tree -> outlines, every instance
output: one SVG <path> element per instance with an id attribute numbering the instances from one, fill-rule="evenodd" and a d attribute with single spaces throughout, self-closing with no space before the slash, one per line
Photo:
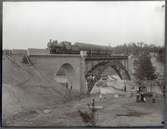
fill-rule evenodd
<path id="1" fill-rule="evenodd" d="M 157 56 L 157 60 L 162 63 L 165 63 L 165 48 L 159 48 L 158 55 Z"/>
<path id="2" fill-rule="evenodd" d="M 155 76 L 155 69 L 152 65 L 151 59 L 149 55 L 145 53 L 141 55 L 140 55 L 137 61 L 136 73 L 136 77 L 140 80 L 146 80 L 144 79 L 149 80 L 153 80 Z"/>

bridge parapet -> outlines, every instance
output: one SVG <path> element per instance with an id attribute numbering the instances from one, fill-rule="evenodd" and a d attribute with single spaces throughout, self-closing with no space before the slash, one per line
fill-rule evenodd
<path id="1" fill-rule="evenodd" d="M 49 54 L 49 50 L 47 49 L 40 49 L 32 48 L 28 48 L 27 52 L 28 56 L 35 55 L 45 55 Z"/>
<path id="2" fill-rule="evenodd" d="M 7 50 L 9 49 L 4 49 L 3 51 L 3 55 L 26 55 L 27 53 L 26 49 L 13 49 Z"/>
<path id="3" fill-rule="evenodd" d="M 86 60 L 128 60 L 128 56 L 110 56 L 108 57 L 86 57 Z"/>
<path id="4" fill-rule="evenodd" d="M 28 56 L 33 57 L 55 57 L 66 58 L 64 57 L 68 58 L 72 57 L 70 58 L 75 57 L 81 58 L 82 57 L 78 54 L 33 54 L 32 56 L 32 54 Z"/>

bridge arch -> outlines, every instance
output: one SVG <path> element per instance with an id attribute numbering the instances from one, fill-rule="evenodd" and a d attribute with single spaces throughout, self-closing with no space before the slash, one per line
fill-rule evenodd
<path id="1" fill-rule="evenodd" d="M 68 84 L 68 88 L 71 88 L 72 86 L 72 89 L 79 89 L 79 87 L 76 87 L 76 73 L 74 67 L 69 63 L 66 63 L 62 64 L 55 74 L 56 78 L 57 81 L 61 83 L 65 83 L 63 84 L 67 83 Z"/>
<path id="2" fill-rule="evenodd" d="M 85 77 L 87 81 L 88 94 L 89 93 L 90 93 L 94 86 L 96 82 L 100 79 L 102 74 L 105 69 L 109 67 L 113 68 L 118 75 L 121 79 L 129 80 L 131 79 L 129 74 L 125 66 L 119 61 L 103 61 L 101 62 L 100 62 L 95 65 L 86 73 Z"/>

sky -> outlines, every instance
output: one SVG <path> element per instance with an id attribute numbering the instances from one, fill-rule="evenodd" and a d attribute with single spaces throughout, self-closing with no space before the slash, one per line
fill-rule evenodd
<path id="1" fill-rule="evenodd" d="M 166 2 L 162 1 L 138 1 L 102 2 L 95 1 L 93 2 L 61 2 L 3 2 L 3 49 L 16 49 L 39 48 L 47 48 L 47 42 L 51 39 L 61 41 L 69 41 L 73 43 L 77 42 L 81 42 L 102 45 L 109 45 L 114 46 L 126 43 L 133 42 L 143 42 L 149 44 L 164 45 L 165 18 L 165 10 L 162 6 Z"/>

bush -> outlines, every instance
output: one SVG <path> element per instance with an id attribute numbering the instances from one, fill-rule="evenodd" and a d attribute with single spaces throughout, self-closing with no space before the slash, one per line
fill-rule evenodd
<path id="1" fill-rule="evenodd" d="M 93 99 L 91 104 L 87 104 L 88 106 L 89 111 L 84 111 L 78 110 L 78 112 L 80 116 L 81 117 L 83 122 L 91 126 L 95 126 L 96 125 L 95 112 L 96 112 L 95 105 L 95 100 Z"/>
<path id="2" fill-rule="evenodd" d="M 158 53 L 157 58 L 158 61 L 162 63 L 165 63 L 165 49 L 163 48 L 161 48 Z"/>

